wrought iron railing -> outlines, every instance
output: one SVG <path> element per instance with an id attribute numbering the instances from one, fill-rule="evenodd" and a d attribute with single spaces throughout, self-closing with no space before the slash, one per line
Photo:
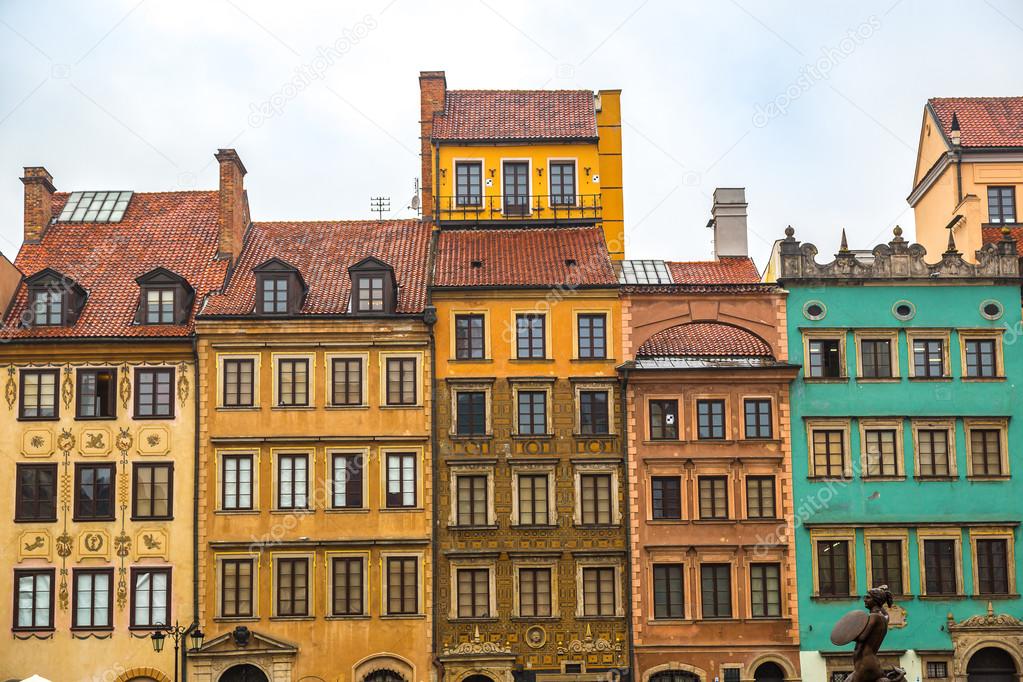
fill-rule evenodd
<path id="1" fill-rule="evenodd" d="M 439 196 L 436 218 L 443 221 L 549 220 L 553 221 L 597 219 L 601 217 L 601 194 L 516 195 L 515 194 L 485 196 L 477 195 Z"/>

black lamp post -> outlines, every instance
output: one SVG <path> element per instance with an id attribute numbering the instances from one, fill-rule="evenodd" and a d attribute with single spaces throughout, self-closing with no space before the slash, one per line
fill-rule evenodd
<path id="1" fill-rule="evenodd" d="M 177 622 L 172 626 L 167 626 L 154 630 L 150 638 L 155 652 L 159 654 L 163 650 L 168 634 L 174 641 L 174 682 L 179 682 L 179 651 L 183 640 L 187 638 L 190 645 L 189 650 L 196 651 L 203 645 L 204 634 L 195 621 L 187 627 L 180 626 Z"/>

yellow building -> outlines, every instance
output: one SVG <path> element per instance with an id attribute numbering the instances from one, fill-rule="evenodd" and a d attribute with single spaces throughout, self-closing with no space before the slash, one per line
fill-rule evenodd
<path id="1" fill-rule="evenodd" d="M 917 241 L 927 249 L 929 261 L 937 261 L 945 250 L 951 229 L 956 244 L 968 260 L 974 260 L 976 251 L 984 245 L 1000 241 L 1002 228 L 1009 227 L 1017 240 L 1023 238 L 1016 201 L 1023 184 L 1023 97 L 930 98 L 925 106 L 920 132 L 912 191 L 907 198 L 915 213 Z"/>
<path id="2" fill-rule="evenodd" d="M 225 291 L 209 298 L 196 323 L 201 381 L 200 486 L 200 620 L 207 631 L 206 645 L 190 655 L 191 679 L 200 682 L 323 680 L 334 682 L 420 682 L 431 677 L 431 374 L 431 310 L 427 306 L 427 271 L 430 225 L 417 221 L 252 223 Z"/>
<path id="3" fill-rule="evenodd" d="M 1 334 L 0 360 L 5 368 L 4 406 L 0 408 L 0 478 L 0 507 L 4 514 L 0 576 L 0 618 L 12 632 L 0 649 L 0 677 L 20 679 L 36 674 L 55 680 L 169 681 L 175 667 L 173 645 L 158 654 L 149 639 L 154 630 L 177 623 L 186 629 L 195 622 L 193 521 L 197 377 L 192 335 L 194 312 L 205 296 L 222 285 L 227 261 L 217 259 L 221 234 L 231 229 L 225 192 L 56 192 L 50 175 L 39 167 L 25 169 L 24 243 L 13 266 L 5 260 L 0 265 L 0 301 L 7 312 Z M 243 197 L 236 195 L 239 217 L 244 213 Z"/>
<path id="4" fill-rule="evenodd" d="M 602 226 L 611 258 L 622 259 L 624 251 L 624 230 L 620 90 L 531 90 L 447 90 L 444 71 L 421 72 L 422 215 L 443 227 Z"/>

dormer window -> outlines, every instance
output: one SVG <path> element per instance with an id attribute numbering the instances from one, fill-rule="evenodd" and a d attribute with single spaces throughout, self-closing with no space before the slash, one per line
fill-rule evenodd
<path id="1" fill-rule="evenodd" d="M 185 324 L 188 320 L 194 298 L 194 290 L 183 277 L 165 268 L 157 268 L 137 277 L 136 282 L 140 288 L 140 299 L 135 322 L 143 325 L 164 325 Z"/>
<path id="2" fill-rule="evenodd" d="M 63 324 L 63 292 L 42 289 L 31 292 L 31 306 L 34 326 L 58 326 Z"/>
<path id="3" fill-rule="evenodd" d="M 256 298 L 255 313 L 265 315 L 289 315 L 298 313 L 302 307 L 306 292 L 306 286 L 297 268 L 277 258 L 273 258 L 253 269 L 256 276 Z"/>
<path id="4" fill-rule="evenodd" d="M 171 324 L 174 322 L 175 296 L 175 289 L 154 289 L 147 290 L 146 298 L 145 324 Z"/>
<path id="5" fill-rule="evenodd" d="M 397 288 L 393 269 L 386 263 L 376 258 L 368 257 L 350 267 L 349 272 L 352 283 L 351 307 L 354 314 L 387 314 L 394 313 L 396 308 Z"/>
<path id="6" fill-rule="evenodd" d="M 384 280 L 383 276 L 377 275 L 363 275 L 359 277 L 358 287 L 359 295 L 357 308 L 359 312 L 384 312 Z"/>
<path id="7" fill-rule="evenodd" d="M 46 269 L 24 280 L 28 290 L 28 312 L 26 323 L 32 326 L 64 326 L 73 325 L 81 313 L 87 297 L 84 289 L 71 279 L 52 269 Z"/>
<path id="8" fill-rule="evenodd" d="M 288 281 L 287 277 L 275 277 L 267 276 L 262 278 L 262 294 L 261 301 L 262 305 L 261 312 L 268 314 L 284 314 L 288 312 Z"/>

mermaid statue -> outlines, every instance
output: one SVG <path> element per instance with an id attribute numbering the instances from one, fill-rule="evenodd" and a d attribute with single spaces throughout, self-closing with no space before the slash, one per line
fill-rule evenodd
<path id="1" fill-rule="evenodd" d="M 893 597 L 886 584 L 869 590 L 863 601 L 868 613 L 857 611 L 850 612 L 836 623 L 831 635 L 832 642 L 837 645 L 842 645 L 855 642 L 853 657 L 853 673 L 846 678 L 845 682 L 906 682 L 905 671 L 900 668 L 884 670 L 878 657 L 878 652 L 888 631 L 889 614 L 885 608 L 893 604 Z"/>

